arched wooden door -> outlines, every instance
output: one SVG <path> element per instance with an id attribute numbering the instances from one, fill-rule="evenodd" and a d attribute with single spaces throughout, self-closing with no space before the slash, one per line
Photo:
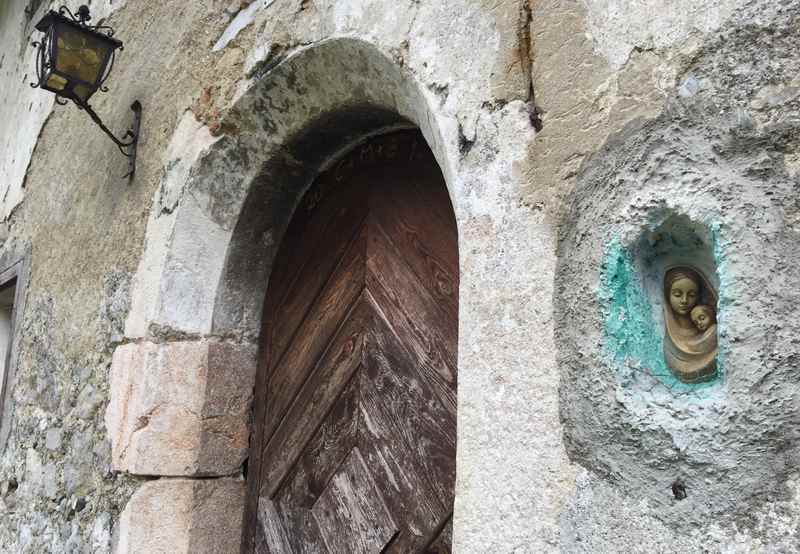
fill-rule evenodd
<path id="1" fill-rule="evenodd" d="M 403 131 L 377 137 L 356 148 L 318 178 L 298 208 L 278 254 L 265 301 L 261 362 L 256 389 L 256 420 L 249 474 L 250 498 L 244 549 L 262 553 L 330 552 L 334 554 L 432 552 L 450 552 L 455 473 L 458 280 L 457 232 L 453 212 L 439 167 L 419 131 Z"/>

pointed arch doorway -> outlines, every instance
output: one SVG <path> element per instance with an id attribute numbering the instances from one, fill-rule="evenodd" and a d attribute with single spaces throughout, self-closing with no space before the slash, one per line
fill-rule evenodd
<path id="1" fill-rule="evenodd" d="M 458 302 L 458 255 L 456 222 L 441 172 L 421 133 L 408 130 L 375 137 L 354 148 L 319 175 L 297 208 L 275 260 L 265 300 L 259 366 L 255 395 L 255 422 L 248 476 L 249 495 L 243 546 L 244 552 L 273 553 L 329 552 L 333 553 L 450 552 L 455 478 Z"/>

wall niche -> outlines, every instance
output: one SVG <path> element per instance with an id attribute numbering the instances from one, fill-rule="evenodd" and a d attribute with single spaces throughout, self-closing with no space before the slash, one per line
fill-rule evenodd
<path id="1" fill-rule="evenodd" d="M 787 210 L 797 199 L 796 177 L 750 171 L 773 154 L 764 140 L 738 144 L 734 154 L 728 147 L 726 130 L 711 128 L 705 119 L 693 127 L 682 120 L 677 128 L 670 116 L 631 127 L 584 166 L 569 200 L 569 211 L 560 230 L 555 288 L 555 335 L 560 373 L 559 402 L 565 448 L 570 459 L 588 471 L 592 479 L 579 501 L 597 522 L 613 523 L 604 516 L 621 505 L 653 518 L 689 534 L 726 521 L 739 525 L 766 501 L 793 501 L 799 456 L 798 365 L 800 358 L 800 242 Z M 704 371 L 703 359 L 678 377 L 665 358 L 665 340 L 696 342 L 699 358 L 714 351 L 714 341 L 691 329 L 689 304 L 710 305 L 717 344 L 713 372 Z M 667 273 L 675 267 L 693 269 L 679 285 L 678 297 L 693 291 L 696 298 L 682 307 L 687 338 L 668 334 L 669 292 L 682 275 Z"/>
<path id="2" fill-rule="evenodd" d="M 602 267 L 600 292 L 601 304 L 605 302 L 604 347 L 614 362 L 622 387 L 650 390 L 661 384 L 673 393 L 693 392 L 718 385 L 724 377 L 724 364 L 718 348 L 720 332 L 724 323 L 724 307 L 720 301 L 720 280 L 718 275 L 714 232 L 705 225 L 694 222 L 684 215 L 672 214 L 660 218 L 660 223 L 645 228 L 637 241 L 627 248 L 615 240 L 609 247 Z"/>

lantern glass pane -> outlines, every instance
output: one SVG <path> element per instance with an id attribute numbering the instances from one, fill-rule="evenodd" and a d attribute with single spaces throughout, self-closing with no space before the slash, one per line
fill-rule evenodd
<path id="1" fill-rule="evenodd" d="M 64 90 L 68 82 L 65 78 L 57 74 L 50 74 L 47 79 L 46 83 L 46 87 L 51 90 L 58 91 Z"/>
<path id="2" fill-rule="evenodd" d="M 76 85 L 73 89 L 73 94 L 78 97 L 82 100 L 87 101 L 90 96 L 91 96 L 95 89 L 87 87 L 86 85 Z"/>
<path id="3" fill-rule="evenodd" d="M 101 39 L 69 25 L 61 25 L 56 33 L 55 58 L 55 69 L 75 79 L 94 85 L 102 77 L 102 73 L 111 45 Z"/>

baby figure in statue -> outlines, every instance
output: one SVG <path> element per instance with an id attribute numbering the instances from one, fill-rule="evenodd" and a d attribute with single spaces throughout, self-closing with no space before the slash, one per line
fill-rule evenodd
<path id="1" fill-rule="evenodd" d="M 704 333 L 711 327 L 716 327 L 716 321 L 715 312 L 714 308 L 708 305 L 697 305 L 691 310 L 690 315 L 692 321 L 698 330 Z"/>

